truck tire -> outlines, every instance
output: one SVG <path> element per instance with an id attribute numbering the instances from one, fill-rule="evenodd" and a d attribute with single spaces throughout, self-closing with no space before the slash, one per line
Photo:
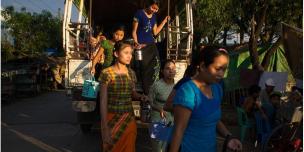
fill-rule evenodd
<path id="1" fill-rule="evenodd" d="M 41 91 L 41 88 L 39 84 L 36 84 L 35 83 L 33 92 L 34 96 L 35 96 L 39 95 Z"/>
<path id="2" fill-rule="evenodd" d="M 91 131 L 92 125 L 93 124 L 80 124 L 80 128 L 82 133 L 85 134 L 89 133 Z"/>

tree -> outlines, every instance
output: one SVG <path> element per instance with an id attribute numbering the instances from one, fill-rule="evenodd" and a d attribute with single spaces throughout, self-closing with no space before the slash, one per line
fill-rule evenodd
<path id="1" fill-rule="evenodd" d="M 61 43 L 62 43 L 61 35 L 62 31 L 62 21 L 57 17 L 53 17 L 51 13 L 45 10 L 40 13 L 33 13 L 27 12 L 25 8 L 22 8 L 20 12 L 13 10 L 15 9 L 11 6 L 1 11 L 1 15 L 2 15 L 4 19 L 3 25 L 7 29 L 9 33 L 14 39 L 14 45 L 15 51 L 20 51 L 29 55 L 41 54 L 46 48 L 54 48 L 59 51 L 63 51 Z"/>
<path id="2" fill-rule="evenodd" d="M 281 41 L 280 34 L 278 29 L 278 25 L 283 22 L 302 28 L 302 16 L 303 18 L 302 9 L 302 1 L 300 0 L 283 1 L 273 0 L 261 0 L 257 1 L 247 0 L 232 0 L 232 4 L 236 7 L 233 11 L 235 22 L 239 27 L 241 32 L 242 31 L 248 32 L 250 36 L 249 43 L 250 60 L 252 61 L 253 69 L 257 69 L 262 71 L 267 68 L 269 64 L 269 60 L 271 56 L 280 45 Z M 268 50 L 265 57 L 261 63 L 259 62 L 258 57 L 257 47 L 259 42 L 262 44 L 271 44 L 276 39 L 277 39 L 275 43 Z"/>
<path id="3" fill-rule="evenodd" d="M 7 62 L 7 61 L 12 59 L 14 58 L 13 51 L 14 48 L 13 48 L 12 44 L 5 39 L 2 38 L 1 43 L 1 61 L 3 62 Z"/>
<path id="4" fill-rule="evenodd" d="M 218 42 L 218 38 L 224 38 L 223 44 L 225 45 L 225 37 L 227 36 L 227 31 L 234 30 L 236 26 L 240 35 L 241 45 L 243 42 L 244 33 L 248 33 L 250 37 L 248 45 L 250 54 L 250 59 L 254 68 L 262 71 L 268 67 L 270 58 L 280 45 L 282 41 L 280 37 L 280 24 L 283 22 L 297 27 L 302 28 L 302 20 L 303 16 L 302 11 L 302 0 L 292 0 L 288 1 L 276 0 L 207 0 L 198 0 L 193 12 L 194 18 L 194 28 L 195 26 L 194 38 L 198 41 L 203 37 L 207 37 L 210 44 L 215 44 Z M 265 46 L 272 44 L 270 48 L 268 49 L 262 63 L 258 59 L 259 55 L 256 48 L 260 45 Z M 220 33 L 224 31 L 223 35 Z"/>
<path id="5" fill-rule="evenodd" d="M 195 27 L 194 31 L 195 35 L 194 36 L 197 41 L 198 41 L 203 37 L 207 37 L 208 39 L 208 43 L 211 44 L 217 44 L 219 39 L 220 38 L 224 38 L 224 44 L 227 36 L 227 31 L 229 31 L 233 25 L 233 21 L 231 19 L 231 15 L 229 9 L 230 2 L 231 0 L 198 0 L 193 11 L 194 27 Z M 222 31 L 224 31 L 224 34 L 221 34 Z"/>

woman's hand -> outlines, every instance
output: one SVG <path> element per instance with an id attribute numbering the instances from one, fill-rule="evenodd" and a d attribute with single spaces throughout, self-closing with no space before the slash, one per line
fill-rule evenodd
<path id="1" fill-rule="evenodd" d="M 108 129 L 103 129 L 102 132 L 102 136 L 103 150 L 106 150 L 109 145 L 113 144 L 113 139 L 112 141 L 110 130 Z"/>
<path id="2" fill-rule="evenodd" d="M 160 109 L 160 116 L 162 119 L 166 118 L 166 111 L 164 109 Z"/>
<path id="3" fill-rule="evenodd" d="M 134 49 L 141 49 L 145 47 L 147 45 L 145 44 L 140 44 L 135 42 L 134 45 Z"/>
<path id="4" fill-rule="evenodd" d="M 149 101 L 149 98 L 145 95 L 141 95 L 140 97 L 140 101 L 144 101 L 145 102 Z"/>
<path id="5" fill-rule="evenodd" d="M 96 72 L 94 67 L 92 67 L 90 71 L 93 76 L 95 73 Z"/>
<path id="6" fill-rule="evenodd" d="M 228 148 L 234 151 L 239 151 L 237 152 L 242 151 L 242 146 L 241 142 L 237 139 L 235 138 L 233 138 L 229 140 L 227 145 L 227 149 Z"/>
<path id="7" fill-rule="evenodd" d="M 138 42 L 134 42 L 134 48 L 137 49 L 137 47 L 141 46 L 140 45 Z"/>
<path id="8" fill-rule="evenodd" d="M 106 37 L 102 35 L 100 36 L 99 37 L 99 42 L 102 41 L 106 40 Z"/>
<path id="9" fill-rule="evenodd" d="M 93 47 L 95 47 L 97 43 L 97 39 L 93 37 L 90 37 L 90 45 Z"/>
<path id="10" fill-rule="evenodd" d="M 166 24 L 168 22 L 169 22 L 171 18 L 169 17 L 171 16 L 166 16 L 164 20 Z"/>

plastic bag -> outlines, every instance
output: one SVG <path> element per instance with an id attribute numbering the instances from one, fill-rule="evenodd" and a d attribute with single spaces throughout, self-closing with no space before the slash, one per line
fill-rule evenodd
<path id="1" fill-rule="evenodd" d="M 96 98 L 99 90 L 99 83 L 97 80 L 96 82 L 94 76 L 92 76 L 91 79 L 87 80 L 85 80 L 83 85 L 82 92 L 82 96 L 86 98 L 90 98 L 92 99 Z"/>
<path id="2" fill-rule="evenodd" d="M 173 126 L 170 124 L 173 122 L 166 123 L 166 119 L 164 119 L 158 122 L 152 122 L 150 125 L 149 129 L 150 133 L 150 137 L 153 139 L 159 140 L 162 141 L 170 141 L 171 139 L 171 134 L 173 130 Z"/>

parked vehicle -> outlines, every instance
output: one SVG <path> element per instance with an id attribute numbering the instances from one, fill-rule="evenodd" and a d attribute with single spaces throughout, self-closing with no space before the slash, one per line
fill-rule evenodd
<path id="1" fill-rule="evenodd" d="M 104 31 L 110 31 L 111 27 L 120 23 L 124 24 L 127 27 L 126 38 L 129 38 L 131 31 L 133 16 L 137 10 L 144 7 L 144 0 L 92 0 L 88 1 L 80 0 L 65 0 L 65 7 L 63 25 L 63 44 L 66 54 L 65 88 L 67 88 L 67 94 L 71 96 L 71 101 L 74 109 L 77 113 L 79 123 L 82 131 L 85 132 L 89 131 L 91 126 L 99 120 L 99 103 L 94 100 L 88 100 L 80 96 L 83 82 L 91 77 L 90 71 L 91 65 L 91 55 L 94 50 L 90 45 L 90 37 L 96 33 L 95 29 L 98 27 L 103 27 Z M 166 52 L 166 58 L 175 60 L 177 69 L 176 81 L 182 78 L 184 72 L 190 60 L 192 48 L 193 31 L 192 8 L 193 4 L 191 0 L 177 1 L 179 0 L 170 0 L 168 1 L 161 1 L 160 8 L 158 12 L 158 18 L 161 19 L 168 15 L 172 16 L 170 22 L 156 38 L 157 42 L 160 44 L 165 44 L 160 49 Z M 73 4 L 78 8 L 78 20 L 73 22 L 71 20 L 72 13 L 71 9 Z M 136 116 L 140 116 L 139 103 L 134 100 L 134 110 Z M 141 91 L 141 83 L 136 84 L 138 91 Z M 137 67 L 136 62 L 131 65 Z"/>
<path id="2" fill-rule="evenodd" d="M 2 102 L 10 102 L 13 98 L 14 93 L 15 89 L 12 79 L 12 75 L 8 72 L 2 71 L 1 76 L 1 96 Z"/>

